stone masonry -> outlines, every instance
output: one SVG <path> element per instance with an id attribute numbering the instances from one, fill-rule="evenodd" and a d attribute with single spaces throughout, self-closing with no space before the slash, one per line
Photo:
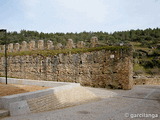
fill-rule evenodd
<path id="1" fill-rule="evenodd" d="M 8 44 L 8 52 L 12 52 L 25 51 L 40 50 L 54 50 L 54 49 L 56 50 L 65 49 L 80 48 L 89 47 L 89 46 L 86 46 L 86 43 L 83 41 L 79 41 L 77 42 L 79 43 L 75 44 L 72 39 L 68 39 L 66 44 L 65 46 L 60 43 L 58 43 L 55 45 L 52 44 L 54 43 L 50 40 L 49 40 L 45 42 L 44 40 L 40 40 L 36 41 L 32 40 L 31 41 L 27 43 L 28 42 L 24 41 L 21 44 L 17 43 L 12 44 L 14 43 L 12 43 Z M 98 38 L 96 37 L 92 37 L 90 42 L 90 47 L 94 47 L 96 47 L 98 44 Z M 0 45 L 0 53 L 4 53 L 5 47 L 4 45 Z"/>
<path id="2" fill-rule="evenodd" d="M 92 37 L 90 41 L 91 43 L 91 47 L 96 47 L 97 44 L 98 46 L 98 38 L 96 37 Z"/>
<path id="3" fill-rule="evenodd" d="M 67 43 L 66 48 L 69 49 L 75 48 L 75 46 L 72 39 L 68 39 Z"/>
<path id="4" fill-rule="evenodd" d="M 115 51 L 105 50 L 95 51 L 83 53 L 75 54 L 67 53 L 69 54 L 60 54 L 52 56 L 47 57 L 41 56 L 31 56 L 27 55 L 23 56 L 8 56 L 8 76 L 11 77 L 21 78 L 28 79 L 43 80 L 69 82 L 74 82 L 79 83 L 82 85 L 97 87 L 106 87 L 122 89 L 131 89 L 133 84 L 132 73 L 132 59 L 131 50 L 113 50 Z M 77 47 L 82 49 L 86 46 L 84 42 L 78 42 L 75 47 L 72 39 L 69 39 L 65 47 L 60 43 L 54 46 L 52 41 L 48 41 L 45 46 L 43 39 L 38 41 L 39 42 L 31 41 L 28 44 L 24 41 L 21 45 L 17 43 L 13 45 L 9 44 L 8 48 L 9 52 L 13 52 L 30 50 L 38 50 L 51 49 L 49 50 L 56 49 L 69 49 Z M 0 76 L 5 76 L 4 63 L 4 57 L 1 57 L 0 62 Z M 98 43 L 98 38 L 92 36 L 90 46 L 95 47 Z M 5 52 L 3 46 L 1 46 L 1 52 Z"/>
<path id="5" fill-rule="evenodd" d="M 105 50 L 100 50 L 102 51 L 89 52 L 81 54 L 61 54 L 49 57 L 37 56 L 36 57 L 27 55 L 25 56 L 20 56 L 8 57 L 8 76 L 12 77 L 28 79 L 43 80 L 55 81 L 66 82 L 72 82 L 81 83 L 81 85 L 91 86 L 96 87 L 107 87 L 123 89 L 131 89 L 133 84 L 132 75 L 132 58 L 129 54 L 129 51 L 115 51 L 113 52 Z M 0 64 L 0 75 L 3 76 L 5 75 L 4 70 L 4 57 L 1 57 Z M 114 58 L 112 57 L 110 56 L 114 56 Z"/>

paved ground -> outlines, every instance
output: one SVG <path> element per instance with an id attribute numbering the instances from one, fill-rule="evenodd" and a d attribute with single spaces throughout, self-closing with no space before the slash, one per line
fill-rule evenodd
<path id="1" fill-rule="evenodd" d="M 136 86 L 131 90 L 126 90 L 128 91 L 120 90 L 109 90 L 97 88 L 89 88 L 87 87 L 88 90 L 90 90 L 102 98 L 101 100 L 77 106 L 67 108 L 58 110 L 32 114 L 20 116 L 4 118 L 3 120 L 131 120 L 129 119 L 138 120 L 160 120 L 160 86 Z"/>

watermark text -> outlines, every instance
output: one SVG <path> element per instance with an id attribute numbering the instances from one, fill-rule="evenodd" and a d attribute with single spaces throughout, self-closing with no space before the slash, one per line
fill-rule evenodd
<path id="1" fill-rule="evenodd" d="M 145 113 L 133 113 L 135 114 L 129 113 L 125 113 L 125 117 L 128 118 L 149 118 L 154 119 L 159 117 L 159 114 L 155 114 Z"/>

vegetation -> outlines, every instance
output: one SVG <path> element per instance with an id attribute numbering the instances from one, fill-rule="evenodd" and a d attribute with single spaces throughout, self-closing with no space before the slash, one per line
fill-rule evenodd
<path id="1" fill-rule="evenodd" d="M 100 42 L 104 44 L 107 44 L 108 46 L 115 45 L 122 43 L 126 44 L 130 44 L 133 46 L 134 50 L 134 70 L 136 74 L 142 74 L 140 73 L 151 74 L 159 74 L 160 68 L 160 28 L 156 28 L 152 29 L 148 28 L 149 29 L 141 30 L 137 29 L 139 30 L 120 31 L 112 33 L 102 32 L 103 31 L 97 32 L 84 32 L 86 31 L 79 33 L 44 33 L 42 32 L 40 33 L 36 31 L 32 31 L 22 30 L 18 33 L 19 32 L 8 32 L 7 34 L 7 38 L 10 43 L 20 43 L 23 41 L 27 41 L 34 40 L 36 41 L 42 39 L 45 41 L 50 40 L 55 44 L 59 43 L 66 44 L 66 40 L 70 38 L 74 40 L 74 42 L 80 41 L 89 42 L 91 37 L 93 36 L 97 36 Z M 96 48 L 77 49 L 69 50 L 65 50 L 45 51 L 30 51 L 14 53 L 12 55 L 16 54 L 20 55 L 29 54 L 35 54 L 33 55 L 41 54 L 45 55 L 61 53 L 66 53 L 70 51 L 72 53 L 77 53 L 82 52 L 91 51 L 99 49 L 108 49 L 109 47 L 107 48 L 100 47 Z M 4 44 L 4 34 L 0 32 L 0 44 Z M 114 48 L 109 48 L 112 49 L 116 49 Z"/>
<path id="2" fill-rule="evenodd" d="M 69 49 L 53 50 L 42 50 L 26 51 L 22 51 L 18 52 L 8 53 L 9 56 L 18 56 L 29 55 L 36 56 L 40 55 L 45 57 L 47 56 L 56 55 L 62 53 L 66 54 L 70 53 L 71 54 L 78 53 L 82 53 L 95 51 L 104 50 L 109 50 L 113 51 L 118 50 L 126 50 L 130 49 L 130 47 L 124 46 L 103 46 L 103 47 L 87 48 L 81 48 Z M 4 53 L 0 53 L 0 56 L 4 56 Z"/>

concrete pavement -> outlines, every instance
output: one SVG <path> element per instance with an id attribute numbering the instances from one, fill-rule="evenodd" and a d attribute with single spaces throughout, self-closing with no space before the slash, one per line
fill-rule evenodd
<path id="1" fill-rule="evenodd" d="M 95 88 L 85 87 L 86 88 L 94 93 L 98 96 L 102 98 L 101 100 L 88 103 L 63 109 L 56 110 L 52 111 L 37 113 L 20 116 L 17 116 L 5 118 L 2 120 L 133 120 L 160 120 L 160 86 L 153 85 L 143 86 L 138 85 L 140 86 L 136 86 L 131 90 L 111 90 L 99 88 Z"/>

